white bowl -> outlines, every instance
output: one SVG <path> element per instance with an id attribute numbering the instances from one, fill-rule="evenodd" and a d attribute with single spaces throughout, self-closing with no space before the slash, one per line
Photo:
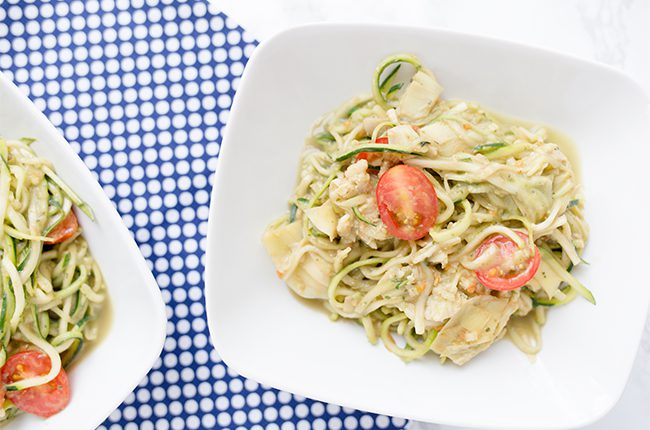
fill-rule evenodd
<path id="1" fill-rule="evenodd" d="M 206 263 L 206 297 L 209 326 L 217 353 L 236 371 L 259 382 L 316 399 L 380 413 L 444 424 L 505 429 L 556 429 L 583 426 L 603 416 L 616 403 L 626 383 L 639 342 L 650 294 L 647 281 L 650 200 L 645 187 L 650 183 L 648 128 L 649 100 L 632 80 L 614 69 L 556 53 L 499 40 L 438 30 L 374 25 L 329 25 L 301 26 L 278 35 L 257 48 L 238 89 L 223 142 L 212 197 Z M 551 310 L 543 331 L 544 347 L 534 364 L 507 341 L 501 341 L 466 366 L 440 365 L 434 357 L 406 364 L 380 346 L 370 346 L 361 327 L 353 323 L 329 321 L 325 314 L 296 300 L 278 277 L 259 240 L 268 222 L 286 211 L 305 135 L 314 120 L 356 93 L 369 92 L 372 72 L 382 57 L 399 52 L 415 53 L 445 87 L 444 97 L 474 100 L 495 111 L 554 126 L 574 138 L 581 159 L 587 218 L 592 230 L 585 257 L 591 264 L 578 272 L 578 277 L 596 294 L 597 307 L 579 299 L 568 306 Z"/>
<path id="2" fill-rule="evenodd" d="M 104 275 L 112 309 L 108 329 L 104 338 L 83 355 L 70 372 L 72 398 L 67 408 L 58 414 L 46 420 L 22 414 L 9 424 L 12 430 L 94 429 L 120 404 L 145 376 L 159 355 L 164 341 L 166 325 L 165 310 L 160 291 L 136 244 L 113 206 L 91 173 L 52 124 L 5 76 L 0 74 L 0 136 L 9 138 L 32 137 L 38 140 L 32 145 L 38 154 L 52 161 L 59 176 L 73 188 L 92 208 L 96 218 L 95 223 L 81 213 L 79 219 L 89 246 Z"/>

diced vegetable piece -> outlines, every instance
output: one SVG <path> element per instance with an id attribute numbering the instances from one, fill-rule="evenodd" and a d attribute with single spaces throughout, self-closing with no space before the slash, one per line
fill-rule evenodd
<path id="1" fill-rule="evenodd" d="M 31 414 L 47 418 L 63 410 L 70 401 L 70 387 L 65 369 L 61 368 L 57 376 L 52 380 L 45 384 L 23 389 L 7 391 L 6 396 L 11 401 L 20 409 Z M 11 356 L 1 370 L 1 378 L 4 385 L 14 384 L 18 381 L 47 374 L 50 370 L 50 358 L 43 352 L 31 350 L 17 353 Z"/>
<path id="2" fill-rule="evenodd" d="M 381 219 L 390 234 L 404 240 L 416 240 L 425 236 L 434 224 L 438 214 L 437 194 L 432 184 L 421 170 L 407 165 L 398 165 L 393 167 L 381 176 L 376 189 L 376 199 Z"/>

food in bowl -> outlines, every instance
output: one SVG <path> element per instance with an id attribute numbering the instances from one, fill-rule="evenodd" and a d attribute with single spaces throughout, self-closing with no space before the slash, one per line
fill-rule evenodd
<path id="1" fill-rule="evenodd" d="M 334 320 L 341 318 L 359 321 L 372 344 L 381 338 L 386 348 L 407 361 L 419 358 L 431 351 L 461 366 L 506 335 L 523 351 L 534 355 L 541 347 L 541 329 L 549 307 L 567 304 L 579 295 L 595 304 L 594 295 L 569 272 L 582 262 L 581 255 L 589 235 L 579 181 L 567 156 L 543 126 L 525 125 L 491 113 L 474 102 L 441 99 L 443 88 L 414 55 L 395 55 L 381 61 L 372 78 L 372 94 L 354 97 L 318 120 L 309 132 L 299 168 L 298 180 L 287 213 L 269 225 L 262 240 L 276 267 L 278 276 L 299 296 L 322 301 Z"/>
<path id="2" fill-rule="evenodd" d="M 74 205 L 87 216 L 93 219 L 92 210 L 58 177 L 49 161 L 38 156 L 31 147 L 33 139 L 0 139 L 0 217 L 4 220 L 0 232 L 1 255 L 0 260 L 0 380 L 0 398 L 3 402 L 0 411 L 0 421 L 9 420 L 20 411 L 47 418 L 63 410 L 70 401 L 71 389 L 65 369 L 75 361 L 85 344 L 96 341 L 100 332 L 98 319 L 107 302 L 107 294 L 101 271 L 90 252 L 73 210 Z"/>

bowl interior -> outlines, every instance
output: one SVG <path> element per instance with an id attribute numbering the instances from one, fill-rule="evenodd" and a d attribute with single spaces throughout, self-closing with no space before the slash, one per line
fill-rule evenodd
<path id="1" fill-rule="evenodd" d="M 39 419 L 25 414 L 18 417 L 10 424 L 12 429 L 40 430 L 69 428 L 80 429 L 96 428 L 127 396 L 150 369 L 162 349 L 165 333 L 165 321 L 164 306 L 159 289 L 137 246 L 116 211 L 91 173 L 56 129 L 32 103 L 4 76 L 0 73 L 0 136 L 8 138 L 32 137 L 38 139 L 33 145 L 38 154 L 52 161 L 58 174 L 90 205 L 96 218 L 95 223 L 79 212 L 79 220 L 92 253 L 104 275 L 110 299 L 102 330 L 104 334 L 101 341 L 92 345 L 74 365 L 69 375 L 72 391 L 72 401 L 64 411 L 47 420 Z"/>
<path id="2" fill-rule="evenodd" d="M 650 205 L 636 190 L 650 178 L 642 164 L 649 152 L 647 138 L 648 100 L 636 84 L 615 70 L 555 53 L 496 40 L 435 30 L 366 25 L 318 25 L 289 30 L 259 47 L 247 68 L 230 115 L 213 192 L 207 254 L 206 293 L 208 318 L 214 344 L 224 360 L 242 374 L 266 384 L 322 400 L 381 413 L 447 424 L 501 428 L 567 428 L 586 424 L 605 414 L 616 402 L 626 382 L 638 344 L 650 293 L 643 273 L 649 229 L 643 218 Z M 296 177 L 297 164 L 307 130 L 316 119 L 350 97 L 369 92 L 372 73 L 382 57 L 399 52 L 415 53 L 445 87 L 444 97 L 476 101 L 497 112 L 552 126 L 573 138 L 580 160 L 591 236 L 584 259 L 591 263 L 576 274 L 596 295 L 597 307 L 579 299 L 567 307 L 552 310 L 543 331 L 544 348 L 533 363 L 506 340 L 498 343 L 463 368 L 438 364 L 434 357 L 406 364 L 382 348 L 368 343 L 361 327 L 349 322 L 331 323 L 325 314 L 296 300 L 277 276 L 259 240 L 267 224 L 284 211 Z"/>

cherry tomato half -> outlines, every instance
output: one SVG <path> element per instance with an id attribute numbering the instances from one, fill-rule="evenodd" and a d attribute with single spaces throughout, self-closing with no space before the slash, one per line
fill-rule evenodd
<path id="1" fill-rule="evenodd" d="M 54 229 L 49 232 L 48 237 L 53 240 L 47 243 L 54 244 L 62 242 L 72 237 L 77 231 L 79 227 L 77 217 L 71 209 L 68 214 Z"/>
<path id="2" fill-rule="evenodd" d="M 500 234 L 496 234 L 486 239 L 479 247 L 475 254 L 475 258 L 479 256 L 493 245 L 497 246 L 499 254 L 499 262 L 495 265 L 487 269 L 480 270 L 476 270 L 475 273 L 480 282 L 486 287 L 493 290 L 505 291 L 520 288 L 530 281 L 535 276 L 540 264 L 540 254 L 538 248 L 534 245 L 534 254 L 526 261 L 516 265 L 515 270 L 504 270 L 504 267 L 512 266 L 511 261 L 514 257 L 515 252 L 519 251 L 519 247 L 512 239 Z M 521 232 L 516 233 L 528 244 L 528 235 Z"/>
<path id="3" fill-rule="evenodd" d="M 406 165 L 397 165 L 390 169 L 380 177 L 376 190 L 376 198 L 381 220 L 386 226 L 389 233 L 397 238 L 405 240 L 416 240 L 425 236 L 434 224 L 438 214 L 438 206 L 437 195 L 432 184 L 422 171 L 414 167 Z"/>
<path id="4" fill-rule="evenodd" d="M 369 161 L 374 161 L 378 160 L 381 156 L 381 153 L 375 153 L 361 152 L 356 156 L 356 160 L 357 160 L 365 159 Z M 385 137 L 378 137 L 375 141 L 374 143 L 379 144 L 388 144 L 389 142 L 388 137 L 384 136 Z"/>
<path id="5" fill-rule="evenodd" d="M 70 387 L 67 375 L 63 368 L 58 375 L 49 383 L 16 391 L 6 391 L 6 397 L 14 403 L 16 407 L 26 412 L 40 417 L 47 418 L 63 410 L 70 401 Z M 44 375 L 50 371 L 51 363 L 50 358 L 42 351 L 29 350 L 12 355 L 1 369 L 0 374 L 3 384 L 8 385 L 24 379 Z"/>

